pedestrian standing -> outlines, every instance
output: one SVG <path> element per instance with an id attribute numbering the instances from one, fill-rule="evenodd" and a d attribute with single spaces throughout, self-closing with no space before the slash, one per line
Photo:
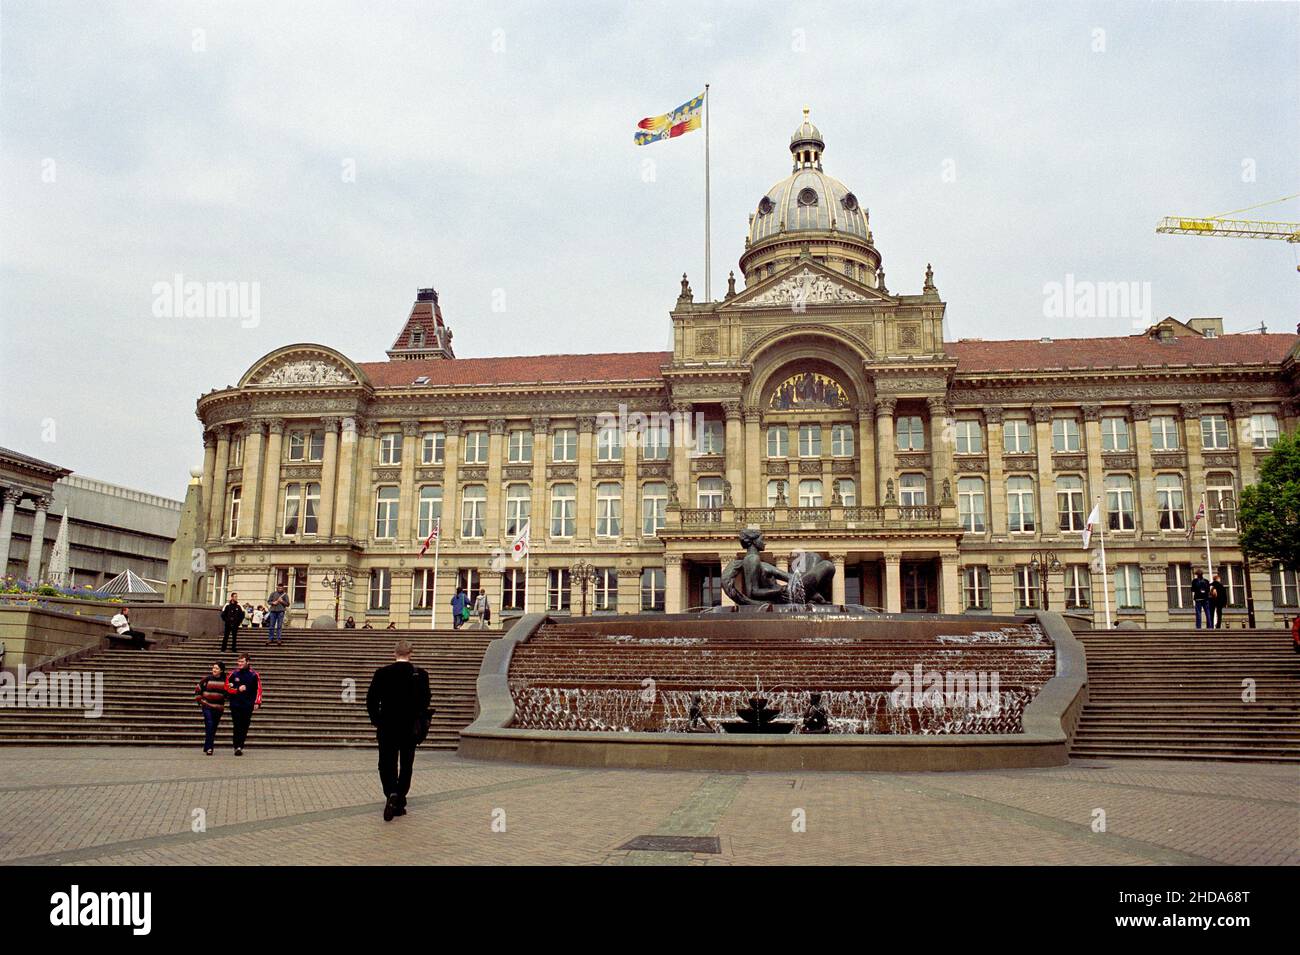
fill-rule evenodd
<path id="1" fill-rule="evenodd" d="M 491 613 L 489 601 L 484 588 L 480 587 L 478 594 L 474 602 L 473 614 L 478 622 L 477 629 L 486 629 L 490 626 Z"/>
<path id="2" fill-rule="evenodd" d="M 211 667 L 209 675 L 200 679 L 196 687 L 195 698 L 203 714 L 205 729 L 204 753 L 209 756 L 213 755 L 216 733 L 227 697 L 225 670 L 224 663 L 214 662 Z"/>
<path id="3" fill-rule="evenodd" d="M 430 705 L 431 695 L 428 672 L 411 664 L 412 647 L 408 641 L 400 640 L 394 648 L 395 662 L 375 671 L 367 694 L 366 703 L 369 717 L 376 730 L 378 749 L 378 769 L 385 802 L 383 817 L 386 822 L 406 813 L 407 796 L 411 783 L 415 749 L 427 735 L 432 709 Z"/>
<path id="4" fill-rule="evenodd" d="M 265 610 L 260 604 L 252 611 L 251 620 L 251 626 L 254 628 L 263 628 L 265 620 Z"/>
<path id="5" fill-rule="evenodd" d="M 1212 603 L 1212 613 L 1214 620 L 1214 628 L 1219 629 L 1223 628 L 1223 611 L 1228 602 L 1228 590 L 1218 573 L 1214 573 L 1210 588 Z"/>
<path id="6" fill-rule="evenodd" d="M 462 627 L 467 600 L 464 588 L 458 586 L 451 602 L 453 629 L 458 630 Z"/>
<path id="7" fill-rule="evenodd" d="M 1194 577 L 1191 583 L 1191 590 L 1195 609 L 1196 625 L 1197 630 L 1202 628 L 1202 616 L 1205 615 L 1206 628 L 1211 628 L 1213 624 L 1212 613 L 1210 601 L 1210 582 L 1204 578 L 1201 570 L 1197 569 L 1194 573 Z"/>
<path id="8" fill-rule="evenodd" d="M 221 616 L 223 623 L 223 637 L 221 647 L 221 652 L 226 652 L 229 640 L 231 652 L 237 652 L 237 639 L 238 631 L 245 618 L 244 608 L 239 604 L 236 593 L 231 593 L 227 605 L 222 609 Z"/>
<path id="9" fill-rule="evenodd" d="M 252 717 L 255 709 L 260 709 L 262 701 L 262 682 L 258 673 L 251 666 L 251 660 L 247 652 L 238 656 L 236 669 L 232 671 L 226 683 L 232 720 L 234 753 L 237 757 L 242 755 Z"/>
<path id="10" fill-rule="evenodd" d="M 266 625 L 269 629 L 268 638 L 268 643 L 283 643 L 283 625 L 285 612 L 289 605 L 289 597 L 281 587 L 277 586 L 267 599 L 268 608 L 266 618 Z"/>

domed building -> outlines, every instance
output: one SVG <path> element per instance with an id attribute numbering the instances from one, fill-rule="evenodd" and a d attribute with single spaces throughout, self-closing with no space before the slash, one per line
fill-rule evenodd
<path id="1" fill-rule="evenodd" d="M 615 613 L 674 611 L 722 603 L 721 568 L 738 554 L 737 531 L 758 526 L 777 565 L 813 549 L 835 562 L 834 599 L 891 610 L 987 614 L 1045 607 L 1091 616 L 1099 626 L 1109 616 L 1155 627 L 1191 623 L 1191 571 L 1204 565 L 1206 520 L 1216 568 L 1229 586 L 1228 622 L 1245 619 L 1248 592 L 1262 626 L 1300 613 L 1300 580 L 1279 568 L 1245 574 L 1235 528 L 1235 500 L 1279 433 L 1297 426 L 1300 339 L 1290 334 L 1223 334 L 1222 319 L 1166 319 L 1137 334 L 1107 338 L 944 341 L 944 303 L 929 267 L 910 294 L 888 290 L 863 199 L 823 170 L 824 137 L 806 114 L 789 141 L 792 171 L 758 198 L 735 275 L 721 301 L 697 301 L 685 275 L 670 313 L 669 351 L 457 359 L 435 290 L 421 289 L 384 362 L 358 362 L 322 344 L 289 344 L 257 360 L 234 387 L 207 392 L 196 403 L 206 449 L 190 527 L 181 530 L 205 561 L 172 568 L 169 593 L 213 601 L 285 587 L 293 600 L 290 621 L 299 625 L 335 612 L 375 626 L 447 626 L 455 586 L 486 590 L 494 610 Z M 1109 580 L 1081 541 L 1094 500 L 1102 502 Z M 509 547 L 529 527 L 532 559 L 516 564 Z"/>

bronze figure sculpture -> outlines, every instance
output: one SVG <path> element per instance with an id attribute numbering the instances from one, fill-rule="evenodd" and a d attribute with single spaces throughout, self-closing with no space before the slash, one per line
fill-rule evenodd
<path id="1" fill-rule="evenodd" d="M 814 552 L 800 552 L 792 562 L 791 572 L 787 573 L 761 559 L 765 544 L 761 531 L 751 528 L 740 532 L 740 545 L 746 550 L 745 556 L 728 564 L 722 574 L 722 590 L 738 605 L 828 603 L 832 600 L 832 582 L 835 571 L 835 565 Z M 737 577 L 743 586 L 743 590 L 737 588 Z"/>

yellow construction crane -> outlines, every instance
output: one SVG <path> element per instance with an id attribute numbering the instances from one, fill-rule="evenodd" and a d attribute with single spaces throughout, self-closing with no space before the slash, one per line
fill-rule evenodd
<path id="1" fill-rule="evenodd" d="M 1277 239 L 1293 243 L 1300 243 L 1300 223 L 1294 222 L 1266 221 L 1228 218 L 1239 213 L 1300 197 L 1296 194 L 1276 200 L 1214 216 L 1199 218 L 1174 216 L 1162 218 L 1156 228 L 1156 233 L 1265 239 Z"/>

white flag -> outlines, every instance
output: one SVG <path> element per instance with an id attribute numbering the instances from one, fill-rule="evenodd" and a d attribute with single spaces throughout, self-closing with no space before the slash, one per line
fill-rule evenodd
<path id="1" fill-rule="evenodd" d="M 1082 539 L 1083 549 L 1088 550 L 1093 529 L 1100 521 L 1100 506 L 1099 501 L 1094 507 L 1088 517 L 1086 526 L 1083 532 Z"/>
<path id="2" fill-rule="evenodd" d="M 512 557 L 515 562 L 522 560 L 528 555 L 530 544 L 530 522 L 526 522 L 512 542 Z"/>

